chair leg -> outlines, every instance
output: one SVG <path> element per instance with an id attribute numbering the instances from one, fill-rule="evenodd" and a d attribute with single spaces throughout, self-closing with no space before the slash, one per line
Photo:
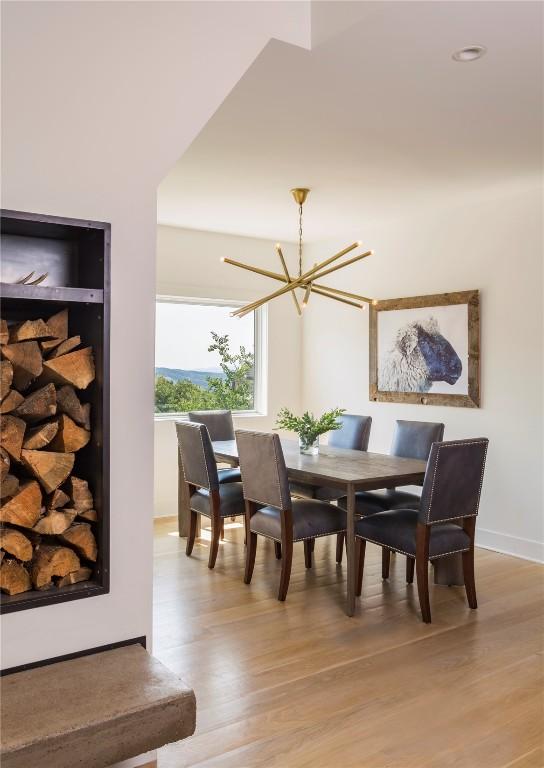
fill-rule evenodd
<path id="1" fill-rule="evenodd" d="M 315 539 L 311 539 L 311 549 L 312 553 L 314 552 L 315 548 Z"/>
<path id="2" fill-rule="evenodd" d="M 198 517 L 198 513 L 190 509 L 189 525 L 189 529 L 187 538 L 186 549 L 186 555 L 190 556 L 192 552 L 195 540 Z"/>
<path id="3" fill-rule="evenodd" d="M 389 577 L 390 569 L 390 565 L 391 551 L 383 546 L 382 548 L 382 579 L 387 580 Z"/>
<path id="4" fill-rule="evenodd" d="M 336 561 L 339 565 L 342 561 L 345 536 L 345 533 L 337 533 L 336 548 Z"/>
<path id="5" fill-rule="evenodd" d="M 224 540 L 225 536 L 225 524 L 224 519 L 221 520 L 220 533 L 220 539 L 223 540 Z"/>
<path id="6" fill-rule="evenodd" d="M 366 546 L 366 540 L 356 537 L 355 541 L 356 545 L 355 555 L 356 559 L 356 566 L 357 570 L 356 575 L 356 596 L 360 596 L 362 592 L 362 588 L 364 565 Z"/>
<path id="7" fill-rule="evenodd" d="M 254 568 L 257 544 L 257 533 L 250 532 L 248 536 L 248 544 L 246 550 L 246 559 L 244 579 L 244 584 L 250 584 Z"/>
<path id="8" fill-rule="evenodd" d="M 278 593 L 278 600 L 283 601 L 286 599 L 290 578 L 291 572 L 293 545 L 292 539 L 282 541 L 282 563 L 280 581 Z"/>
<path id="9" fill-rule="evenodd" d="M 406 581 L 408 584 L 412 584 L 414 579 L 415 559 L 407 556 L 406 561 Z"/>
<path id="10" fill-rule="evenodd" d="M 477 609 L 477 603 L 474 568 L 474 550 L 472 549 L 467 552 L 462 552 L 463 572 L 466 594 L 468 603 L 471 609 Z"/>
<path id="11" fill-rule="evenodd" d="M 218 552 L 219 546 L 221 527 L 221 523 L 219 517 L 212 517 L 211 524 L 212 522 L 212 536 L 210 546 L 208 565 L 209 570 L 214 568 Z"/>
<path id="12" fill-rule="evenodd" d="M 431 623 L 431 614 L 429 597 L 428 578 L 428 572 L 429 538 L 430 532 L 427 526 L 418 523 L 416 541 L 416 569 L 418 593 L 422 616 L 422 620 L 426 623 Z"/>
<path id="13" fill-rule="evenodd" d="M 281 542 L 274 542 L 274 546 L 275 554 L 276 559 L 280 560 L 282 556 Z"/>
<path id="14" fill-rule="evenodd" d="M 312 542 L 316 540 L 304 540 L 304 547 L 305 567 L 308 569 L 312 567 Z"/>

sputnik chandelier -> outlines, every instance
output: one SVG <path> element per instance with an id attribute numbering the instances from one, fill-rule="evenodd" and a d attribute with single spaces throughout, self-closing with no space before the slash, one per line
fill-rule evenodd
<path id="1" fill-rule="evenodd" d="M 363 244 L 359 240 L 303 273 L 302 268 L 303 235 L 302 220 L 303 205 L 310 191 L 306 188 L 295 188 L 290 191 L 299 207 L 298 276 L 292 277 L 288 270 L 280 244 L 276 243 L 275 248 L 281 263 L 283 274 L 270 271 L 249 265 L 224 257 L 220 260 L 226 263 L 270 278 L 283 283 L 282 287 L 258 300 L 244 306 L 231 313 L 234 316 L 242 317 L 268 302 L 290 291 L 298 316 L 302 315 L 302 309 L 307 305 L 312 293 L 329 298 L 363 310 L 367 304 L 376 303 L 373 299 L 357 294 L 326 286 L 318 282 L 324 276 L 363 259 L 373 254 L 372 249 L 331 267 L 328 266 Z M 297 288 L 303 291 L 302 306 L 296 293 Z"/>

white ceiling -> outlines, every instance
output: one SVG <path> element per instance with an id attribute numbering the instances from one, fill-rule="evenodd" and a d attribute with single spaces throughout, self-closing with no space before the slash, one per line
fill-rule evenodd
<path id="1" fill-rule="evenodd" d="M 297 237 L 297 212 L 288 190 L 295 185 L 313 188 L 305 209 L 305 240 L 339 237 L 374 219 L 388 219 L 438 204 L 448 204 L 480 190 L 542 173 L 542 4 L 534 2 L 416 2 L 340 3 L 315 2 L 312 23 L 314 46 L 310 51 L 272 40 L 159 187 L 158 220 L 163 224 L 290 241 Z M 455 48 L 481 43 L 489 48 L 486 57 L 471 63 L 456 63 L 450 58 Z"/>

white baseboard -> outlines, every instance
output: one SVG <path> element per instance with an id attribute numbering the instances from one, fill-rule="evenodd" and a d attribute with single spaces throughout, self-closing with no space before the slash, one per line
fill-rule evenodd
<path id="1" fill-rule="evenodd" d="M 541 563 L 544 563 L 544 543 L 537 541 L 509 535 L 489 530 L 477 528 L 476 533 L 476 546 L 486 549 Z"/>

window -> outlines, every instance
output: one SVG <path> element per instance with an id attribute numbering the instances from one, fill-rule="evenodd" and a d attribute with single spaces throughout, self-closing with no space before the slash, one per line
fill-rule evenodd
<path id="1" fill-rule="evenodd" d="M 266 309 L 262 308 L 239 319 L 229 315 L 242 304 L 230 301 L 158 297 L 156 307 L 155 396 L 155 411 L 157 416 L 168 414 L 182 414 L 192 410 L 228 409 L 239 412 L 263 412 L 265 400 L 263 367 L 265 342 Z"/>

